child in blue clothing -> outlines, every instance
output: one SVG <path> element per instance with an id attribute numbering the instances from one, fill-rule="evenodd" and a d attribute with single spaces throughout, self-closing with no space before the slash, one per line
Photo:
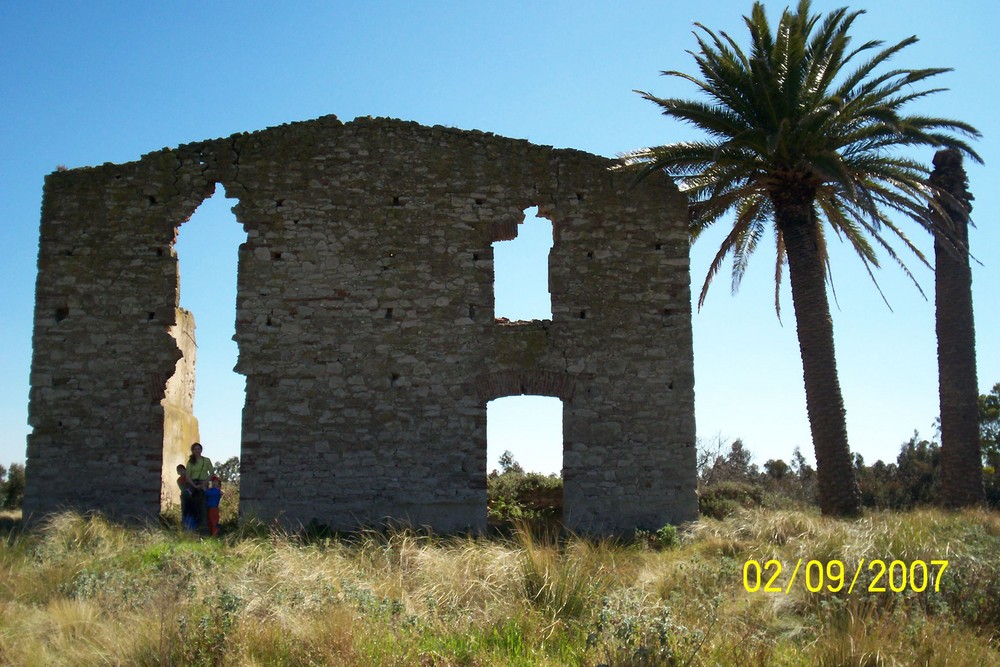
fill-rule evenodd
<path id="1" fill-rule="evenodd" d="M 205 497 L 207 513 L 207 522 L 211 536 L 217 536 L 219 531 L 219 507 L 222 495 L 221 482 L 218 476 L 213 474 L 210 478 L 209 483 L 209 488 L 205 490 Z"/>

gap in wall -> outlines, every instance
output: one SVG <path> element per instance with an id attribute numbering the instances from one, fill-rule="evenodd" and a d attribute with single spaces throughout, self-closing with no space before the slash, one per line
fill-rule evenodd
<path id="1" fill-rule="evenodd" d="M 238 356 L 237 344 L 233 339 L 235 333 L 238 248 L 247 239 L 247 235 L 231 210 L 239 201 L 226 197 L 224 187 L 218 183 L 214 195 L 204 201 L 180 228 L 175 248 L 177 254 L 180 290 L 180 306 L 194 314 L 197 347 L 195 373 L 194 414 L 198 418 L 200 437 L 205 455 L 217 466 L 232 457 L 240 455 L 242 412 L 245 401 L 245 377 L 234 371 Z"/>
<path id="2" fill-rule="evenodd" d="M 505 318 L 512 321 L 552 320 L 552 311 L 548 272 L 549 253 L 553 245 L 553 229 L 552 222 L 538 215 L 538 207 L 530 207 L 524 211 L 525 219 L 518 227 L 517 237 L 509 241 L 493 242 L 495 315 L 497 319 Z"/>

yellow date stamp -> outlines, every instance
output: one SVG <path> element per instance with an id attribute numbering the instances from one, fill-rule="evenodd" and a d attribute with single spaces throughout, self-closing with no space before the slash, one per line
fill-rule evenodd
<path id="1" fill-rule="evenodd" d="M 750 593 L 790 593 L 796 581 L 800 581 L 810 593 L 819 593 L 825 590 L 835 594 L 847 587 L 847 594 L 853 593 L 863 572 L 867 574 L 861 586 L 870 593 L 900 593 L 908 590 L 919 593 L 929 590 L 939 591 L 942 578 L 948 566 L 948 560 L 914 560 L 910 561 L 874 559 L 870 560 L 860 559 L 850 576 L 850 569 L 840 560 L 821 561 L 799 558 L 786 581 L 782 574 L 787 570 L 781 561 L 773 559 L 762 562 L 750 558 L 743 566 L 743 582 L 745 590 Z"/>

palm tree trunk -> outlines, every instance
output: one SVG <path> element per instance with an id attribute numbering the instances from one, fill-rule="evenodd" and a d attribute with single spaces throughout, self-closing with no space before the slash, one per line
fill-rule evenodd
<path id="1" fill-rule="evenodd" d="M 941 433 L 942 499 L 948 505 L 965 506 L 981 503 L 984 497 L 978 414 L 978 388 L 976 364 L 975 339 L 968 243 L 968 221 L 972 197 L 966 189 L 967 181 L 960 152 L 954 149 L 939 151 L 934 158 L 934 170 L 930 177 L 931 184 L 943 189 L 950 195 L 936 195 L 937 202 L 948 212 L 950 220 L 932 213 L 935 228 L 935 293 L 938 352 Z"/>
<path id="2" fill-rule="evenodd" d="M 851 516 L 860 514 L 860 495 L 847 438 L 846 415 L 837 370 L 834 345 L 833 327 L 826 290 L 825 267 L 819 249 L 816 226 L 810 197 L 807 203 L 789 204 L 775 201 L 776 221 L 785 245 L 802 364 L 808 414 L 816 459 L 820 509 L 824 515 Z"/>

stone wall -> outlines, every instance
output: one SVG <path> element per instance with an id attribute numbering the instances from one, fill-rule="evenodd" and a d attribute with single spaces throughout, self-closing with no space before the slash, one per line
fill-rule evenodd
<path id="1" fill-rule="evenodd" d="M 158 512 L 164 474 L 165 390 L 183 355 L 169 329 L 177 324 L 177 261 L 172 247 L 178 228 L 220 182 L 239 203 L 233 210 L 248 235 L 239 252 L 236 338 L 240 352 L 237 370 L 247 377 L 242 436 L 241 513 L 294 525 L 316 521 L 343 529 L 397 518 L 444 531 L 485 528 L 486 402 L 507 395 L 542 394 L 563 399 L 565 520 L 574 530 L 613 533 L 696 517 L 692 350 L 686 202 L 667 179 L 650 179 L 634 188 L 630 176 L 608 171 L 609 159 L 480 133 L 381 119 L 358 119 L 345 125 L 332 116 L 152 153 L 133 163 L 57 172 L 46 179 L 40 243 L 25 510 L 41 514 L 65 506 L 147 517 Z M 526 208 L 534 206 L 553 223 L 554 245 L 548 257 L 552 320 L 508 323 L 494 319 L 492 243 L 515 237 Z"/>

